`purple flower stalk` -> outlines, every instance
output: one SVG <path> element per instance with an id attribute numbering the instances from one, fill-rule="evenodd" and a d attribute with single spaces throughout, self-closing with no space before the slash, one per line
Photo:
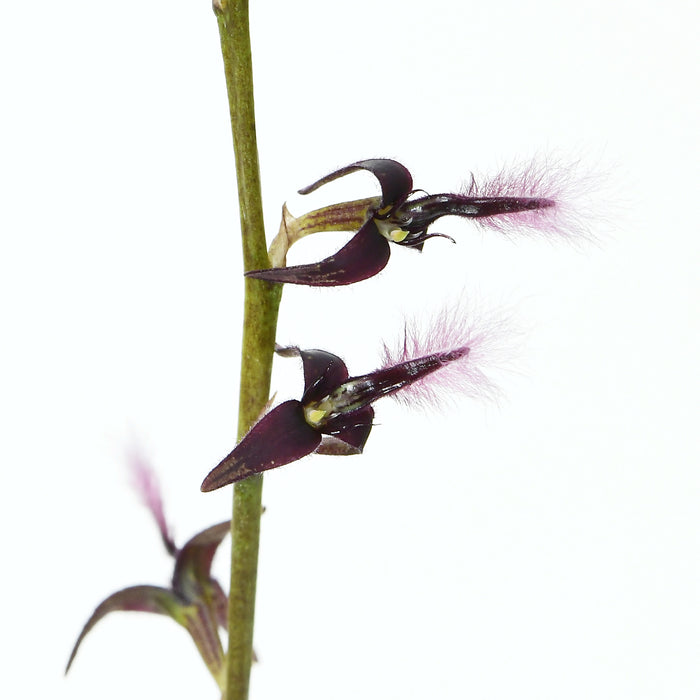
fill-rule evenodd
<path id="1" fill-rule="evenodd" d="M 373 403 L 384 396 L 418 395 L 435 399 L 440 388 L 455 389 L 475 394 L 478 384 L 488 388 L 488 380 L 469 363 L 472 349 L 478 346 L 480 338 L 473 334 L 465 341 L 458 332 L 441 336 L 442 340 L 457 341 L 425 354 L 411 354 L 409 350 L 420 352 L 419 337 L 407 331 L 406 340 L 398 361 L 387 361 L 383 367 L 367 374 L 350 377 L 345 363 L 338 356 L 323 350 L 301 350 L 295 347 L 278 349 L 278 353 L 287 356 L 299 355 L 302 360 L 304 376 L 304 392 L 301 400 L 288 400 L 277 406 L 258 421 L 229 455 L 206 476 L 201 487 L 202 491 L 211 491 L 267 470 L 288 464 L 314 452 L 323 454 L 346 455 L 361 453 L 372 429 L 374 414 Z M 434 377 L 434 390 L 428 388 Z M 441 375 L 446 375 L 446 382 L 440 382 Z"/>
<path id="2" fill-rule="evenodd" d="M 354 163 L 329 174 L 298 192 L 307 194 L 332 181 L 359 170 L 370 171 L 379 181 L 382 194 L 378 197 L 336 204 L 310 213 L 294 221 L 294 234 L 287 237 L 290 244 L 302 236 L 325 230 L 348 230 L 350 222 L 360 226 L 353 238 L 337 253 L 317 263 L 249 271 L 248 276 L 275 282 L 320 286 L 345 285 L 366 279 L 380 272 L 390 259 L 390 243 L 421 250 L 426 240 L 435 237 L 450 238 L 442 234 L 428 232 L 429 227 L 442 216 L 454 216 L 473 219 L 483 225 L 504 232 L 520 226 L 545 232 L 565 232 L 567 223 L 561 217 L 563 188 L 556 178 L 562 174 L 532 165 L 518 172 L 503 173 L 479 187 L 473 178 L 470 187 L 462 193 L 421 194 L 422 190 L 414 190 L 411 173 L 397 161 L 386 159 L 369 159 Z"/>

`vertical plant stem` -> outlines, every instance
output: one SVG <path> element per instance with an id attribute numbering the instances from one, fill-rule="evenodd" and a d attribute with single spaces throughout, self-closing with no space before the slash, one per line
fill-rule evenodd
<path id="1" fill-rule="evenodd" d="M 269 267 L 265 241 L 255 125 L 251 53 L 249 29 L 248 0 L 214 0 L 214 6 L 219 28 L 229 103 L 234 146 L 242 236 L 244 270 Z M 252 651 L 262 492 L 262 475 L 235 484 L 233 496 L 231 575 L 228 624 L 229 638 L 227 661 L 225 700 L 246 700 L 248 696 Z M 238 427 L 239 440 L 256 420 L 269 397 L 271 369 L 278 311 L 282 286 L 246 278 Z"/>

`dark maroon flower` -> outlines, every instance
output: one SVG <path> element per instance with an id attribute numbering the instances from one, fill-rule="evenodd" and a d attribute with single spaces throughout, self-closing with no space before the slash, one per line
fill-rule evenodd
<path id="1" fill-rule="evenodd" d="M 248 276 L 275 282 L 322 286 L 332 286 L 350 284 L 373 276 L 385 267 L 390 256 L 390 243 L 421 250 L 426 240 L 437 236 L 450 238 L 441 234 L 428 232 L 428 228 L 438 219 L 445 216 L 455 216 L 473 219 L 502 231 L 511 223 L 542 230 L 558 228 L 551 215 L 562 206 L 558 197 L 559 190 L 541 170 L 531 165 L 522 172 L 499 175 L 482 187 L 477 186 L 474 178 L 466 193 L 444 193 L 431 195 L 414 189 L 411 173 L 397 161 L 386 159 L 370 159 L 356 162 L 327 175 L 299 192 L 307 194 L 332 181 L 359 170 L 369 171 L 379 180 L 382 196 L 327 206 L 296 219 L 288 218 L 286 208 L 281 233 L 284 246 L 279 256 L 273 254 L 273 264 L 281 266 L 246 272 Z M 359 225 L 354 237 L 337 253 L 317 263 L 283 267 L 287 247 L 300 237 L 324 230 L 350 230 Z M 279 247 L 273 243 L 272 251 Z M 293 231 L 288 228 L 293 221 Z"/>
<path id="2" fill-rule="evenodd" d="M 290 463 L 314 452 L 339 455 L 357 454 L 362 452 L 373 425 L 374 411 L 371 404 L 382 397 L 394 394 L 424 380 L 441 369 L 467 360 L 471 347 L 465 344 L 460 346 L 392 364 L 365 375 L 350 377 L 345 364 L 337 355 L 321 350 L 301 350 L 292 347 L 278 350 L 282 355 L 301 355 L 304 375 L 304 392 L 301 400 L 288 400 L 277 406 L 256 423 L 231 453 L 203 479 L 202 491 L 211 491 L 261 472 Z"/>
<path id="3" fill-rule="evenodd" d="M 206 529 L 191 538 L 180 548 L 176 547 L 166 522 L 155 477 L 149 466 L 137 455 L 132 455 L 131 464 L 135 483 L 144 502 L 155 518 L 166 550 L 174 559 L 174 570 L 169 588 L 152 585 L 138 585 L 125 588 L 110 595 L 99 604 L 83 628 L 73 648 L 66 669 L 67 673 L 85 636 L 107 614 L 114 611 L 142 611 L 169 616 L 188 631 L 211 674 L 223 691 L 225 680 L 224 654 L 218 628 L 227 629 L 228 599 L 221 586 L 211 575 L 211 563 L 218 547 L 230 530 L 230 521 L 222 522 Z"/>

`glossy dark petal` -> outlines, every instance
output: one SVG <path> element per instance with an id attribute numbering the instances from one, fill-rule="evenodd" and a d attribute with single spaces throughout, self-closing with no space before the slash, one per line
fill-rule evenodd
<path id="1" fill-rule="evenodd" d="M 194 600 L 200 598 L 205 594 L 205 589 L 211 584 L 211 564 L 217 549 L 230 530 L 230 521 L 225 521 L 204 530 L 193 537 L 182 547 L 177 556 L 172 581 L 173 589 L 186 600 Z"/>
<path id="2" fill-rule="evenodd" d="M 379 181 L 382 191 L 382 199 L 380 208 L 394 204 L 406 198 L 412 190 L 413 184 L 411 174 L 402 164 L 390 159 L 368 159 L 353 163 L 333 172 L 299 191 L 300 194 L 309 194 L 323 185 L 359 170 L 365 170 L 371 172 Z"/>
<path id="3" fill-rule="evenodd" d="M 313 349 L 300 351 L 303 363 L 305 390 L 302 400 L 303 403 L 320 400 L 345 381 L 349 376 L 347 368 L 342 359 L 327 351 Z"/>
<path id="4" fill-rule="evenodd" d="M 338 439 L 351 446 L 358 453 L 362 451 L 372 429 L 374 417 L 374 409 L 368 405 L 350 413 L 342 414 L 328 421 L 323 428 L 324 433 Z"/>
<path id="5" fill-rule="evenodd" d="M 340 251 L 320 262 L 311 264 L 251 271 L 247 272 L 247 276 L 274 282 L 318 286 L 339 286 L 361 281 L 375 275 L 385 267 L 390 256 L 389 242 L 378 231 L 374 222 L 370 219 Z"/>
<path id="6" fill-rule="evenodd" d="M 267 470 L 287 464 L 313 452 L 321 441 L 321 434 L 306 422 L 301 401 L 291 400 L 279 405 L 255 424 L 231 453 L 216 467 L 207 476 L 201 486 L 201 491 L 211 491 Z"/>
<path id="7" fill-rule="evenodd" d="M 75 644 L 66 667 L 65 672 L 67 673 L 71 666 L 82 641 L 89 631 L 104 617 L 111 612 L 118 611 L 135 611 L 155 613 L 171 616 L 183 625 L 184 618 L 182 610 L 187 607 L 187 603 L 179 598 L 173 591 L 161 587 L 148 585 L 138 585 L 121 590 L 111 595 L 99 604 L 83 628 Z"/>
<path id="8" fill-rule="evenodd" d="M 311 402 L 320 400 L 346 380 L 349 375 L 346 365 L 341 358 L 327 351 L 316 349 L 302 350 L 297 346 L 281 346 L 276 344 L 275 353 L 282 357 L 302 357 L 304 376 L 304 394 L 301 402 L 306 405 Z"/>

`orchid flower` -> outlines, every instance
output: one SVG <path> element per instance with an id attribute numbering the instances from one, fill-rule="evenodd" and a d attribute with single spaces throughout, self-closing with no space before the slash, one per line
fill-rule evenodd
<path id="1" fill-rule="evenodd" d="M 178 549 L 175 544 L 164 516 L 162 503 L 155 478 L 149 466 L 139 456 L 132 456 L 131 465 L 136 484 L 146 505 L 154 516 L 167 551 L 174 559 L 174 570 L 169 588 L 152 585 L 138 585 L 125 588 L 110 595 L 98 605 L 84 626 L 73 648 L 66 669 L 67 673 L 85 636 L 107 614 L 114 611 L 142 611 L 169 616 L 188 631 L 207 667 L 222 691 L 225 681 L 224 654 L 218 628 L 226 629 L 228 599 L 221 586 L 211 575 L 211 563 L 218 547 L 230 530 L 230 521 L 222 522 L 199 532 Z"/>
<path id="2" fill-rule="evenodd" d="M 493 387 L 483 373 L 470 362 L 472 355 L 479 356 L 479 346 L 483 345 L 484 335 L 475 333 L 464 323 L 458 324 L 441 334 L 436 332 L 418 333 L 415 326 L 407 325 L 403 342 L 395 349 L 384 348 L 385 362 L 383 367 L 367 374 L 351 376 L 341 357 L 323 350 L 301 350 L 297 347 L 277 348 L 278 355 L 301 357 L 304 377 L 304 391 L 300 400 L 288 400 L 275 407 L 254 425 L 230 454 L 206 476 L 201 487 L 202 491 L 211 491 L 267 470 L 288 464 L 312 453 L 336 455 L 348 455 L 361 453 L 372 429 L 374 416 L 373 403 L 384 396 L 410 395 L 415 402 L 440 404 L 441 400 L 440 388 L 465 394 L 489 393 Z M 446 320 L 444 316 L 437 318 L 437 324 Z"/>
<path id="3" fill-rule="evenodd" d="M 429 227 L 438 219 L 445 216 L 455 216 L 474 219 L 481 224 L 503 231 L 513 226 L 550 231 L 563 228 L 556 219 L 562 208 L 561 185 L 567 174 L 530 164 L 520 171 L 504 172 L 479 187 L 473 177 L 466 193 L 429 194 L 414 189 L 412 175 L 402 164 L 390 159 L 370 159 L 356 162 L 333 172 L 299 191 L 303 196 L 328 183 L 357 171 L 368 171 L 376 177 L 381 187 L 381 196 L 330 205 L 297 218 L 292 217 L 285 206 L 280 232 L 271 245 L 270 253 L 272 268 L 246 272 L 247 276 L 274 282 L 319 286 L 345 285 L 366 279 L 380 272 L 389 260 L 391 243 L 421 251 L 426 240 L 435 237 L 451 238 L 442 234 L 428 232 Z M 302 237 L 318 231 L 357 230 L 356 234 L 341 250 L 320 262 L 284 267 L 289 246 Z"/>

